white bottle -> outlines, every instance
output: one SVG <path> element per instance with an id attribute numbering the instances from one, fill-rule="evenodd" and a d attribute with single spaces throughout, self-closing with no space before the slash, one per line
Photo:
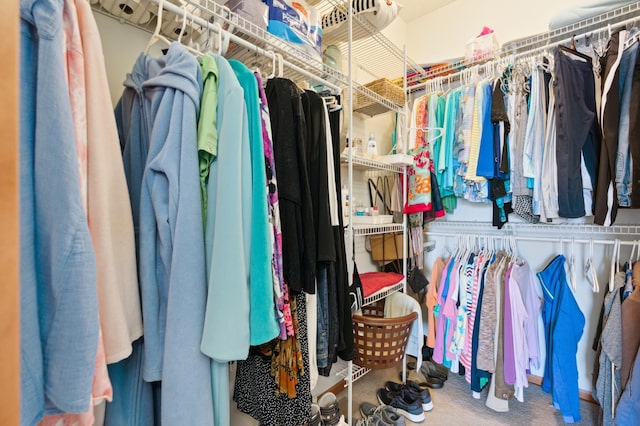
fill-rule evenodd
<path id="1" fill-rule="evenodd" d="M 367 152 L 368 156 L 373 157 L 377 155 L 377 147 L 375 138 L 373 133 L 370 133 L 370 134 L 367 145 Z"/>

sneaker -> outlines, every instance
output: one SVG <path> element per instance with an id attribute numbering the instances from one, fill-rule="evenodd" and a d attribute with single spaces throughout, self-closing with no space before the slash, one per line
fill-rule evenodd
<path id="1" fill-rule="evenodd" d="M 420 399 L 413 398 L 409 392 L 394 393 L 386 389 L 379 389 L 377 392 L 377 398 L 380 403 L 385 405 L 389 405 L 395 408 L 398 413 L 415 423 L 421 423 L 425 418 Z"/>
<path id="2" fill-rule="evenodd" d="M 390 391 L 396 393 L 400 393 L 404 391 L 408 392 L 414 399 L 419 399 L 421 402 L 423 410 L 427 412 L 433 410 L 433 405 L 429 390 L 421 388 L 419 384 L 411 380 L 407 380 L 406 384 L 397 383 L 389 381 L 385 383 L 385 388 Z"/>
<path id="3" fill-rule="evenodd" d="M 318 403 L 320 411 L 320 414 L 323 426 L 333 426 L 339 424 L 340 420 L 339 405 L 336 396 L 332 392 L 327 392 L 319 399 Z"/>
<path id="4" fill-rule="evenodd" d="M 360 406 L 360 412 L 363 418 L 376 417 L 380 418 L 383 422 L 384 425 L 397 426 L 405 426 L 405 420 L 403 416 L 398 413 L 394 407 L 387 405 L 375 405 L 364 401 Z"/>

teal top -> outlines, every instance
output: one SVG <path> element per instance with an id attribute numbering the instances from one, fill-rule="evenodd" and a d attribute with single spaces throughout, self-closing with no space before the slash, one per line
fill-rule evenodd
<path id="1" fill-rule="evenodd" d="M 256 346 L 267 342 L 278 336 L 280 332 L 275 308 L 273 278 L 271 261 L 273 257 L 273 246 L 271 242 L 271 235 L 269 219 L 268 188 L 266 177 L 265 155 L 260 114 L 259 94 L 256 80 L 254 74 L 242 63 L 236 60 L 228 61 L 244 91 L 244 98 L 247 111 L 252 174 L 252 206 L 250 280 L 250 333 L 251 345 Z"/>

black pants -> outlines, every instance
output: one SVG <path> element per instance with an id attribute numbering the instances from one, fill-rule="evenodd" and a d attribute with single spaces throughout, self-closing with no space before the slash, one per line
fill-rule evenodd
<path id="1" fill-rule="evenodd" d="M 558 49 L 554 54 L 556 75 L 553 85 L 555 95 L 556 145 L 559 216 L 569 218 L 585 217 L 582 175 L 581 174 L 581 158 L 584 154 L 585 163 L 592 179 L 591 184 L 595 185 L 598 155 L 596 149 L 599 145 L 599 140 L 597 128 L 595 93 L 595 82 L 591 64 L 580 60 L 571 58 Z"/>

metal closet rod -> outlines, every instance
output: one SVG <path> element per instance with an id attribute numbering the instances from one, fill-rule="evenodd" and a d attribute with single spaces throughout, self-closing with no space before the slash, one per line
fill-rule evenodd
<path id="1" fill-rule="evenodd" d="M 615 245 L 615 240 L 593 239 L 561 238 L 531 237 L 527 236 L 509 235 L 499 236 L 501 235 L 479 234 L 463 234 L 476 238 L 492 238 L 496 240 L 504 239 L 505 240 L 513 239 L 517 241 L 553 242 L 566 243 L 570 243 L 589 244 L 593 242 L 594 244 L 611 245 Z M 462 236 L 462 234 L 458 233 L 430 231 L 425 231 L 425 234 L 430 236 L 449 237 L 453 237 L 458 238 Z M 640 234 L 636 240 L 619 240 L 619 244 L 624 245 L 633 245 L 635 241 L 640 240 Z"/>
<path id="2" fill-rule="evenodd" d="M 200 17 L 188 12 L 183 8 L 167 1 L 162 4 L 164 9 L 178 15 L 212 31 L 217 33 L 218 29 L 211 23 L 206 21 Z M 222 32 L 227 34 L 229 40 L 248 49 L 254 50 L 258 54 L 272 58 L 276 53 L 262 48 L 223 29 Z M 321 83 L 337 91 L 341 90 L 338 86 L 292 63 L 285 59 L 282 59 L 282 64 L 292 70 L 313 80 Z M 149 0 L 154 4 L 159 6 L 161 0 Z"/>
<path id="3" fill-rule="evenodd" d="M 525 51 L 505 55 L 504 57 L 499 58 L 479 64 L 472 65 L 471 67 L 449 74 L 435 76 L 424 82 L 408 86 L 408 90 L 412 92 L 418 91 L 423 89 L 427 86 L 443 82 L 448 82 L 459 79 L 463 75 L 470 72 L 475 69 L 481 71 L 489 68 L 506 60 L 511 57 L 517 60 L 549 49 L 569 42 L 573 39 L 578 39 L 585 36 L 597 34 L 622 27 L 640 20 L 640 16 L 634 16 L 623 21 L 615 23 L 613 27 L 606 26 L 594 31 L 580 33 L 552 43 Z"/>

